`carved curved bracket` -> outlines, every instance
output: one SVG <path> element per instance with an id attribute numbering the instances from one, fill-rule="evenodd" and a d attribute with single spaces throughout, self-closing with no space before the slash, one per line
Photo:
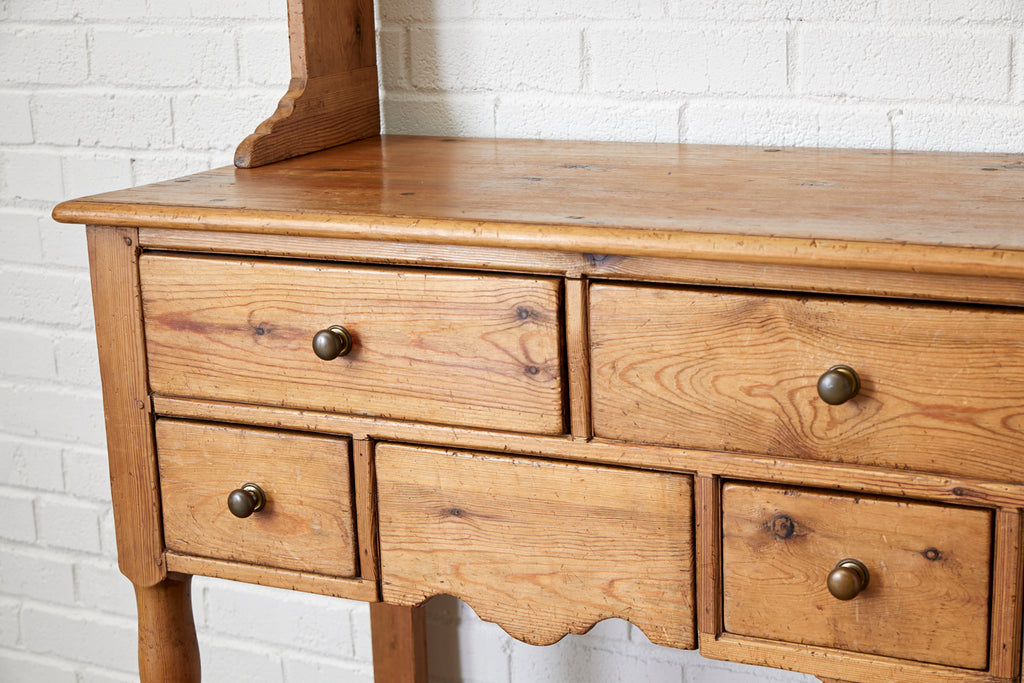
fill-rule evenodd
<path id="1" fill-rule="evenodd" d="M 543 606 L 515 603 L 509 605 L 486 602 L 460 596 L 457 591 L 443 593 L 439 592 L 425 596 L 418 602 L 407 604 L 401 600 L 401 606 L 418 607 L 437 595 L 449 595 L 462 601 L 483 621 L 495 624 L 511 637 L 527 644 L 541 646 L 551 645 L 558 642 L 568 635 L 584 635 L 599 623 L 608 619 L 619 618 L 637 627 L 654 644 L 681 649 L 693 649 L 697 648 L 692 629 L 686 621 L 672 622 L 657 614 L 647 615 L 631 609 L 628 614 L 599 609 L 587 614 L 583 605 L 575 604 L 561 610 L 558 605 L 547 604 Z"/>
<path id="2" fill-rule="evenodd" d="M 380 118 L 372 0 L 289 0 L 289 37 L 291 54 L 292 80 L 276 111 L 238 146 L 235 156 L 235 165 L 240 168 L 252 168 L 376 135 L 380 132 Z"/>

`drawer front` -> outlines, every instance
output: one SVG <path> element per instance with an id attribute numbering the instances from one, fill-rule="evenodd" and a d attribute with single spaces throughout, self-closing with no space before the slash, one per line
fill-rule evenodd
<path id="1" fill-rule="evenodd" d="M 583 633 L 602 618 L 621 617 L 641 628 L 653 642 L 683 648 L 694 648 L 694 570 L 691 478 L 685 476 L 383 444 L 376 451 L 383 595 L 387 602 L 415 605 L 435 594 L 451 594 L 464 600 L 485 620 L 495 622 L 516 638 L 535 644 L 553 643 L 567 633 Z"/>
<path id="2" fill-rule="evenodd" d="M 151 389 L 162 394 L 468 426 L 550 434 L 563 432 L 563 386 L 561 362 L 560 285 L 557 280 L 303 264 L 272 261 L 145 255 L 140 262 Z M 318 331 L 338 324 L 351 333 L 354 343 L 350 354 L 324 362 L 313 353 L 312 340 Z"/>
<path id="3" fill-rule="evenodd" d="M 1003 309 L 961 308 L 664 288 L 593 285 L 591 321 L 594 429 L 598 436 L 703 449 L 745 452 L 872 465 L 1023 482 L 1024 470 L 1024 318 L 1021 314 Z M 835 365 L 849 365 L 860 375 L 860 394 L 840 405 L 829 405 L 817 395 L 818 378 Z"/>
<path id="4" fill-rule="evenodd" d="M 348 578 L 356 575 L 357 563 L 348 443 L 344 439 L 160 419 L 156 431 L 165 541 L 168 550 L 198 556 Z M 265 508 L 243 519 L 230 513 L 227 502 L 230 493 L 248 483 L 256 483 L 266 494 Z"/>
<path id="5" fill-rule="evenodd" d="M 723 491 L 723 581 L 725 630 L 734 634 L 820 646 L 982 670 L 987 665 L 992 517 L 990 511 L 744 484 L 726 484 Z M 831 594 L 826 581 L 839 562 L 855 558 L 867 568 L 867 586 L 854 598 L 842 601 Z"/>

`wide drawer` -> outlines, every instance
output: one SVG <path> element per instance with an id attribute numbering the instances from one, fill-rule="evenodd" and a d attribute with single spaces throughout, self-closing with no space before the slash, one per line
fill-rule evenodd
<path id="1" fill-rule="evenodd" d="M 724 626 L 728 633 L 853 651 L 982 670 L 987 665 L 992 524 L 991 511 L 767 486 L 734 483 L 725 485 L 722 493 Z M 842 600 L 833 597 L 826 580 L 843 560 L 857 560 L 867 569 L 867 585 L 855 598 Z"/>
<path id="2" fill-rule="evenodd" d="M 546 434 L 563 432 L 563 386 L 561 362 L 560 283 L 552 279 L 461 274 L 437 271 L 364 268 L 264 260 L 146 255 L 140 260 L 147 352 L 152 390 L 161 394 Z M 325 362 L 314 354 L 312 340 L 319 330 L 341 325 L 352 334 L 354 345 L 349 354 Z"/>
<path id="3" fill-rule="evenodd" d="M 718 291 L 595 284 L 591 290 L 591 322 L 594 431 L 603 437 L 704 449 L 734 451 L 873 465 L 1024 482 L 1024 315 L 1007 309 L 955 307 Z M 817 395 L 818 378 L 838 364 L 852 367 L 862 380 L 859 395 L 839 405 L 829 405 Z"/>
<path id="4" fill-rule="evenodd" d="M 553 643 L 567 633 L 583 633 L 602 618 L 627 618 L 656 643 L 684 648 L 694 647 L 694 571 L 691 479 L 686 476 L 386 444 L 376 449 L 383 597 L 388 602 L 415 606 L 434 594 L 451 594 L 464 600 L 485 620 L 495 622 L 515 637 L 534 644 Z"/>
<path id="5" fill-rule="evenodd" d="M 349 578 L 357 572 L 357 558 L 348 442 L 344 439 L 248 428 L 161 419 L 155 424 L 166 549 L 184 554 Z M 265 507 L 245 518 L 236 517 L 227 506 L 229 494 L 252 482 L 265 492 Z"/>

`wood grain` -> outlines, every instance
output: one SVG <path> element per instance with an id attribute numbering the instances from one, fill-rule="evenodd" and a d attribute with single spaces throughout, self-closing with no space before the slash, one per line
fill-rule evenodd
<path id="1" fill-rule="evenodd" d="M 597 436 L 705 449 L 757 453 L 1024 482 L 1020 445 L 1024 432 L 1024 315 L 1012 309 L 968 308 L 683 289 L 653 288 L 595 284 L 590 291 L 594 413 Z M 845 404 L 831 407 L 817 396 L 817 377 L 836 364 L 850 365 L 863 381 L 860 395 Z"/>
<path id="2" fill-rule="evenodd" d="M 344 439 L 160 419 L 156 426 L 166 547 L 180 553 L 335 576 L 355 577 L 358 571 L 348 444 Z M 244 519 L 235 517 L 227 508 L 227 495 L 251 481 L 266 492 L 266 508 Z"/>
<path id="3" fill-rule="evenodd" d="M 359 576 L 369 581 L 377 582 L 379 578 L 379 543 L 377 517 L 376 478 L 374 460 L 374 443 L 368 439 L 360 438 L 352 440 L 353 478 L 358 540 Z"/>
<path id="4" fill-rule="evenodd" d="M 722 607 L 722 530 L 721 481 L 718 477 L 702 475 L 695 478 L 697 495 L 695 503 L 696 517 L 697 590 L 698 626 L 700 633 L 718 635 L 724 631 Z"/>
<path id="5" fill-rule="evenodd" d="M 292 79 L 288 89 L 274 113 L 240 144 L 235 154 L 235 165 L 240 168 L 251 168 L 376 135 L 380 132 L 380 121 L 374 31 L 373 0 L 288 0 L 288 16 Z"/>
<path id="6" fill-rule="evenodd" d="M 855 683 L 877 683 L 881 681 L 894 683 L 1017 683 L 1011 679 L 994 676 L 987 672 L 935 665 L 819 647 L 810 648 L 806 645 L 764 640 L 726 634 L 716 638 L 701 633 L 700 646 L 702 657 L 796 671 Z"/>
<path id="7" fill-rule="evenodd" d="M 725 484 L 722 494 L 724 627 L 729 633 L 982 670 L 987 667 L 993 517 L 991 511 L 746 484 Z M 826 576 L 844 558 L 857 558 L 869 568 L 870 582 L 864 592 L 849 602 L 835 599 L 826 589 Z"/>
<path id="8" fill-rule="evenodd" d="M 786 483 L 855 492 L 917 498 L 988 507 L 1024 507 L 1024 485 L 973 478 L 923 474 L 911 471 L 799 460 L 795 459 L 627 443 L 594 439 L 588 442 L 561 437 L 546 437 L 433 425 L 241 404 L 188 400 L 156 396 L 153 401 L 157 414 L 220 421 L 233 420 L 245 424 L 346 435 L 356 433 L 379 440 L 407 442 L 555 458 L 588 463 L 720 476 L 724 479 L 739 479 Z"/>
<path id="9" fill-rule="evenodd" d="M 107 228 L 88 226 L 87 238 L 105 421 L 111 490 L 120 570 L 138 587 L 154 586 L 165 578 L 166 572 L 162 562 L 163 545 L 158 477 L 152 428 L 138 271 L 138 231 L 128 228 Z"/>
<path id="10" fill-rule="evenodd" d="M 852 268 L 909 274 L 952 274 L 1020 279 L 1024 274 L 1024 233 L 1018 229 L 1023 168 L 1021 155 L 947 154 L 881 154 L 869 151 L 793 149 L 770 153 L 761 148 L 386 136 L 369 139 L 243 173 L 229 167 L 192 176 L 185 182 L 166 182 L 61 204 L 53 213 L 58 220 L 136 226 L 459 245 L 551 250 L 588 254 L 702 259 L 721 262 Z"/>
<path id="11" fill-rule="evenodd" d="M 138 617 L 138 645 L 139 675 L 141 683 L 201 683 L 200 657 L 193 619 L 191 592 L 191 576 L 174 576 L 152 586 L 135 586 Z"/>
<path id="12" fill-rule="evenodd" d="M 153 256 L 144 256 L 141 264 L 152 389 L 157 393 L 501 429 L 559 434 L 565 430 L 561 357 L 560 286 L 554 279 L 506 277 L 419 270 L 391 270 L 250 260 Z M 354 349 L 349 355 L 326 363 L 314 355 L 310 345 L 316 331 L 341 324 L 354 336 Z"/>
<path id="13" fill-rule="evenodd" d="M 389 604 L 419 605 L 434 594 L 450 594 L 465 600 L 482 619 L 498 624 L 513 637 L 531 644 L 552 644 L 568 633 L 584 633 L 602 619 L 617 617 L 631 621 L 655 643 L 690 649 L 695 643 L 692 489 L 689 477 L 684 476 L 382 444 L 376 452 L 378 480 L 383 597 Z"/>
<path id="14" fill-rule="evenodd" d="M 566 279 L 565 284 L 566 348 L 569 394 L 570 432 L 575 438 L 588 439 L 593 435 L 591 412 L 590 379 L 590 359 L 588 333 L 588 283 L 579 279 Z"/>
<path id="15" fill-rule="evenodd" d="M 806 265 L 781 265 L 651 257 L 629 257 L 493 247 L 460 246 L 315 237 L 145 228 L 138 233 L 144 248 L 306 258 L 323 258 L 362 263 L 470 268 L 479 270 L 564 275 L 573 278 L 612 279 L 825 293 L 892 298 L 914 298 L 940 301 L 1024 305 L 1024 283 L 1020 280 L 962 275 L 911 274 L 853 268 L 838 269 Z"/>
<path id="16" fill-rule="evenodd" d="M 392 605 L 385 603 L 370 604 L 371 633 L 373 654 L 374 677 L 375 683 L 428 683 L 426 636 L 425 609 L 420 607 L 409 607 Z"/>
<path id="17" fill-rule="evenodd" d="M 177 553 L 169 551 L 164 554 L 168 571 L 184 574 L 205 576 L 265 586 L 366 602 L 373 602 L 379 599 L 377 582 L 358 578 L 347 578 L 223 560 Z"/>
<path id="18" fill-rule="evenodd" d="M 1021 517 L 1020 510 L 997 510 L 995 518 L 991 645 L 990 668 L 993 674 L 1010 679 L 1021 674 L 1021 653 L 1024 605 L 1024 566 Z"/>

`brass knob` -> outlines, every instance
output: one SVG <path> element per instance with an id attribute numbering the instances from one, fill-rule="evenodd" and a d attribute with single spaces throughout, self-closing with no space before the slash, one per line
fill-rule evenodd
<path id="1" fill-rule="evenodd" d="M 343 327 L 335 325 L 323 330 L 318 331 L 313 337 L 312 346 L 316 355 L 323 360 L 328 361 L 346 355 L 351 351 L 353 344 L 352 335 Z"/>
<path id="2" fill-rule="evenodd" d="M 241 518 L 245 518 L 263 509 L 266 503 L 266 496 L 264 492 L 258 485 L 251 483 L 246 483 L 241 488 L 234 490 L 229 494 L 227 504 L 231 513 L 237 517 Z"/>
<path id="3" fill-rule="evenodd" d="M 839 600 L 850 600 L 856 597 L 866 588 L 869 582 L 869 574 L 866 566 L 861 562 L 855 559 L 844 559 L 839 562 L 829 574 L 827 580 L 827 586 L 830 593 Z"/>
<path id="4" fill-rule="evenodd" d="M 857 395 L 861 386 L 860 378 L 854 369 L 845 365 L 836 365 L 821 375 L 817 384 L 817 391 L 822 400 L 831 405 L 839 405 L 848 401 Z"/>

